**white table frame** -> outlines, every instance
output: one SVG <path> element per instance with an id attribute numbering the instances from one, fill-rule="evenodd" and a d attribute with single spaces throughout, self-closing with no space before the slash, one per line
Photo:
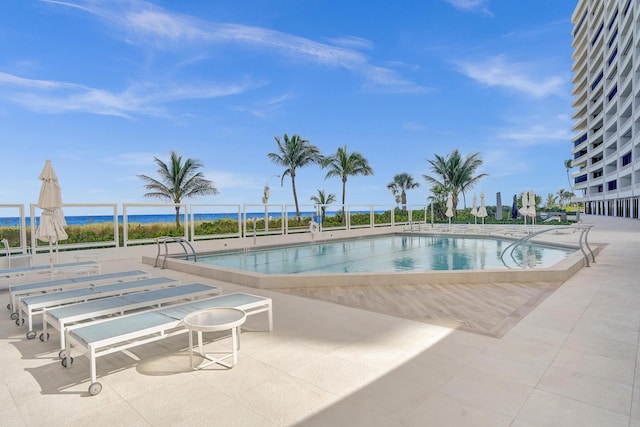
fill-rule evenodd
<path id="1" fill-rule="evenodd" d="M 241 326 L 246 320 L 246 313 L 242 310 L 236 308 L 219 307 L 201 310 L 191 313 L 184 318 L 183 323 L 188 330 L 189 340 L 190 362 L 192 369 L 197 370 L 202 369 L 213 364 L 218 364 L 230 369 L 237 364 L 240 341 Z M 212 354 L 205 352 L 203 346 L 203 332 L 213 332 L 226 331 L 231 329 L 232 345 L 232 351 L 221 357 L 216 357 Z M 193 332 L 197 332 L 198 340 L 198 354 L 206 360 L 197 366 L 194 365 L 193 356 Z M 225 362 L 228 358 L 232 358 L 232 363 Z"/>

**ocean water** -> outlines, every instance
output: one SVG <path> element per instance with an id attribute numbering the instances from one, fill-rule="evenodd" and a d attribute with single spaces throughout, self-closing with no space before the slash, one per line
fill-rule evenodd
<path id="1" fill-rule="evenodd" d="M 149 215 L 127 215 L 128 223 L 137 223 L 141 224 L 158 223 L 173 223 L 175 220 L 175 214 L 151 214 Z M 113 215 L 88 215 L 86 216 L 65 216 L 68 225 L 81 225 L 105 223 L 113 222 Z M 237 220 L 237 213 L 229 213 L 201 214 L 194 214 L 195 221 L 212 221 L 227 218 Z M 21 220 L 17 217 L 0 217 L 0 227 L 5 226 L 19 226 Z M 256 218 L 260 219 L 264 218 L 264 212 L 254 212 L 246 214 L 249 219 Z M 281 212 L 269 212 L 270 218 L 279 218 L 282 216 Z M 306 217 L 314 216 L 316 212 L 301 212 L 301 216 Z M 31 218 L 26 216 L 26 226 L 31 226 Z M 123 224 L 123 215 L 118 215 L 118 222 Z M 295 212 L 288 212 L 289 217 L 295 216 Z M 327 212 L 328 216 L 339 213 L 337 212 Z M 39 217 L 36 217 L 36 224 L 39 224 Z M 184 217 L 181 213 L 181 222 Z"/>

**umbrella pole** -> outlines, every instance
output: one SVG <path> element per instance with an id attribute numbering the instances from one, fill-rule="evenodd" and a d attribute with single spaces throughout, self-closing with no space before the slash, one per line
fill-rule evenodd
<path id="1" fill-rule="evenodd" d="M 53 247 L 51 241 L 49 241 L 49 249 L 50 258 L 49 256 L 50 266 L 50 274 L 52 280 L 54 276 L 53 265 Z"/>

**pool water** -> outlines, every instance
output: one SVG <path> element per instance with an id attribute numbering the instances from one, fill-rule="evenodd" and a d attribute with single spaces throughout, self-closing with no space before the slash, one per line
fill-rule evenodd
<path id="1" fill-rule="evenodd" d="M 499 255 L 514 241 L 505 239 L 469 237 L 419 235 L 387 235 L 383 236 L 300 245 L 207 255 L 200 255 L 197 262 L 267 274 L 296 274 L 421 271 L 438 270 L 474 270 L 520 268 L 549 268 L 576 250 L 529 243 L 518 245 L 513 252 L 507 251 L 503 261 Z"/>

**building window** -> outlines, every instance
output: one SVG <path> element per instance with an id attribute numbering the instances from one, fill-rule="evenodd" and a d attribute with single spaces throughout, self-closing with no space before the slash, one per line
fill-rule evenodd
<path id="1" fill-rule="evenodd" d="M 604 23 L 602 23 L 599 28 L 596 34 L 592 40 L 591 44 L 593 47 L 597 41 L 599 37 L 602 32 L 604 25 Z"/>
<path id="2" fill-rule="evenodd" d="M 622 157 L 622 166 L 625 166 L 631 163 L 632 159 L 632 154 L 633 153 L 629 152 Z"/>
<path id="3" fill-rule="evenodd" d="M 618 15 L 618 10 L 617 8 L 614 14 L 614 15 L 610 21 L 609 25 L 608 26 L 608 31 L 610 31 Z"/>
<path id="4" fill-rule="evenodd" d="M 583 142 L 586 141 L 587 137 L 587 133 L 584 134 L 574 142 L 574 147 L 578 146 L 579 145 Z"/>
<path id="5" fill-rule="evenodd" d="M 616 190 L 617 188 L 617 181 L 615 180 L 611 181 L 610 180 L 607 184 L 607 190 L 609 191 Z"/>
<path id="6" fill-rule="evenodd" d="M 573 33 L 574 37 L 575 36 L 581 27 L 585 20 L 587 16 L 588 10 L 586 10 L 581 19 L 579 23 L 576 27 Z M 626 8 L 625 10 L 625 15 L 626 13 Z"/>
<path id="7" fill-rule="evenodd" d="M 594 89 L 602 79 L 603 77 L 603 72 L 600 72 L 600 73 L 595 80 L 591 85 L 591 89 L 594 90 Z"/>
<path id="8" fill-rule="evenodd" d="M 610 48 L 616 39 L 616 38 L 618 34 L 618 29 L 616 29 L 610 39 L 608 43 L 608 48 Z"/>
<path id="9" fill-rule="evenodd" d="M 610 57 L 608 61 L 608 66 L 610 66 L 614 60 L 617 55 L 618 51 L 618 49 L 616 48 Z"/>

